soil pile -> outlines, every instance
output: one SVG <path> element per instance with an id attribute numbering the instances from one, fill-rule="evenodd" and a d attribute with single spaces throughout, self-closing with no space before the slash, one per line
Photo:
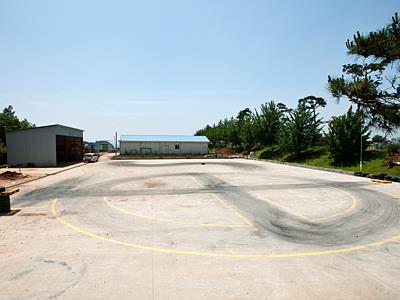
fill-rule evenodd
<path id="1" fill-rule="evenodd" d="M 215 153 L 220 155 L 225 156 L 237 155 L 232 149 L 226 148 L 223 148 L 216 150 Z"/>
<path id="2" fill-rule="evenodd" d="M 16 180 L 24 178 L 29 177 L 28 175 L 24 175 L 21 173 L 16 172 L 12 171 L 6 171 L 2 173 L 0 173 L 0 180 Z"/>

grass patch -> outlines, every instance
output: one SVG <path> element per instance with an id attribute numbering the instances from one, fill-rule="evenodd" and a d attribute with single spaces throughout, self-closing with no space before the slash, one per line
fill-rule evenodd
<path id="1" fill-rule="evenodd" d="M 324 168 L 341 170 L 345 171 L 356 172 L 360 170 L 358 162 L 356 163 L 344 166 L 334 166 L 332 160 L 324 147 L 313 147 L 296 155 L 280 155 L 271 147 L 265 147 L 262 149 L 255 152 L 255 157 L 262 159 L 267 159 L 285 162 L 295 163 Z M 400 176 L 400 167 L 395 167 L 389 170 L 385 161 L 386 151 L 367 151 L 365 154 L 365 158 L 363 162 L 363 172 L 373 174 L 388 174 L 394 176 Z"/>
<path id="2" fill-rule="evenodd" d="M 288 162 L 303 163 L 307 163 L 308 161 L 318 159 L 327 154 L 326 148 L 322 147 L 315 146 L 308 149 L 297 154 L 293 154 L 287 155 L 282 157 L 282 161 Z"/>

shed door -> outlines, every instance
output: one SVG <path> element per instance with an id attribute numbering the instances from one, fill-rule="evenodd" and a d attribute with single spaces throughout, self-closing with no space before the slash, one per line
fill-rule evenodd
<path id="1" fill-rule="evenodd" d="M 161 145 L 160 152 L 162 154 L 169 154 L 169 145 Z"/>
<path id="2" fill-rule="evenodd" d="M 57 164 L 61 164 L 73 162 L 81 161 L 83 156 L 83 142 L 82 137 L 77 137 L 60 135 L 56 135 L 56 150 Z"/>

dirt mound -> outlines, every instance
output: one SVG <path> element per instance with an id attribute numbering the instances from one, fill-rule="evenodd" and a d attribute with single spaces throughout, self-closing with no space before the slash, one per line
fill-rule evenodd
<path id="1" fill-rule="evenodd" d="M 28 175 L 24 175 L 21 173 L 16 172 L 12 171 L 6 171 L 0 174 L 0 180 L 16 180 L 24 178 L 29 177 Z"/>
<path id="2" fill-rule="evenodd" d="M 223 148 L 216 150 L 215 153 L 223 156 L 227 156 L 236 155 L 235 151 L 231 150 L 233 149 L 226 148 Z"/>
<path id="3" fill-rule="evenodd" d="M 394 167 L 395 166 L 400 166 L 400 153 L 396 154 L 394 154 L 390 156 L 386 157 L 386 161 L 388 164 L 388 168 L 390 169 Z"/>

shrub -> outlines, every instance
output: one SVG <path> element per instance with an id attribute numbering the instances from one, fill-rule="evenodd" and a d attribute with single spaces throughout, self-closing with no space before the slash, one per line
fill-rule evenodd
<path id="1" fill-rule="evenodd" d="M 360 157 L 360 136 L 362 133 L 363 153 L 367 149 L 370 132 L 368 131 L 368 127 L 362 124 L 362 117 L 360 112 L 353 112 L 351 106 L 346 114 L 332 118 L 329 123 L 329 132 L 327 136 L 328 145 L 328 149 L 335 165 L 344 164 L 350 164 L 356 162 Z"/>
<path id="2" fill-rule="evenodd" d="M 263 150 L 260 152 L 259 157 L 261 159 L 272 159 L 278 156 L 278 149 L 276 147 L 272 146 L 273 147 L 267 147 Z"/>

